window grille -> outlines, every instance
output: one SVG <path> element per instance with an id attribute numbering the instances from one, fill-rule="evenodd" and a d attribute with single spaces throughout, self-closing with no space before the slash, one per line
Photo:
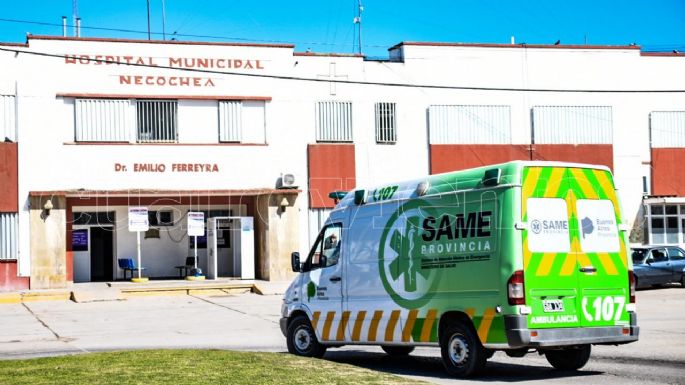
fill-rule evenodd
<path id="1" fill-rule="evenodd" d="M 685 148 L 685 111 L 655 111 L 650 113 L 651 146 L 654 148 Z"/>
<path id="2" fill-rule="evenodd" d="M 79 142 L 129 142 L 133 123 L 133 110 L 131 101 L 126 99 L 75 99 L 75 140 Z"/>
<path id="3" fill-rule="evenodd" d="M 532 110 L 533 120 L 533 142 L 537 144 L 611 144 L 613 134 L 612 107 L 608 106 L 534 106 Z"/>
<path id="4" fill-rule="evenodd" d="M 177 128 L 178 106 L 178 102 L 174 100 L 136 100 L 137 120 L 137 141 L 140 143 L 174 143 L 178 142 Z"/>
<path id="5" fill-rule="evenodd" d="M 430 105 L 429 110 L 429 136 L 430 144 L 508 144 L 512 142 L 511 130 L 510 107 L 505 105 Z"/>
<path id="6" fill-rule="evenodd" d="M 393 143 L 397 141 L 396 130 L 396 103 L 375 103 L 375 115 L 376 141 L 379 143 Z"/>
<path id="7" fill-rule="evenodd" d="M 17 259 L 18 228 L 17 217 L 17 213 L 0 213 L 0 260 Z"/>
<path id="8" fill-rule="evenodd" d="M 219 101 L 219 140 L 222 142 L 241 142 L 242 136 L 242 101 Z"/>
<path id="9" fill-rule="evenodd" d="M 17 141 L 16 134 L 16 110 L 15 97 L 12 95 L 0 95 L 0 143 L 6 139 L 13 141 Z"/>
<path id="10" fill-rule="evenodd" d="M 316 102 L 316 141 L 321 142 L 352 142 L 352 102 L 345 102 L 329 101 L 327 102 Z"/>

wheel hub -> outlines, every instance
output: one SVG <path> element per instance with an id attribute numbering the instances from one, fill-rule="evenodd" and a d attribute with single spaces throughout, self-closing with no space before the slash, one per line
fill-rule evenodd
<path id="1" fill-rule="evenodd" d="M 311 344 L 311 336 L 306 329 L 300 328 L 295 332 L 294 341 L 297 349 L 302 352 L 308 350 Z"/>
<path id="2" fill-rule="evenodd" d="M 460 335 L 456 335 L 451 338 L 449 345 L 449 356 L 452 362 L 456 365 L 463 365 L 468 358 L 468 346 Z"/>

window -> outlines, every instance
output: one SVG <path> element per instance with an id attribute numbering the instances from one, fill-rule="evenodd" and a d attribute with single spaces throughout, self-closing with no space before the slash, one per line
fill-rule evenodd
<path id="1" fill-rule="evenodd" d="M 428 110 L 429 120 L 429 138 L 430 144 L 508 144 L 512 142 L 511 134 L 510 107 L 499 105 L 431 105 Z"/>
<path id="2" fill-rule="evenodd" d="M 174 226 L 173 215 L 173 211 L 153 211 L 149 210 L 148 213 L 148 221 L 150 226 Z"/>
<path id="3" fill-rule="evenodd" d="M 305 269 L 310 270 L 318 268 L 324 268 L 337 265 L 340 256 L 340 252 L 342 244 L 341 233 L 342 228 L 341 224 L 333 224 L 324 228 L 319 235 L 315 244 L 309 254 Z"/>
<path id="4" fill-rule="evenodd" d="M 612 108 L 608 106 L 536 106 L 532 108 L 533 143 L 538 144 L 611 144 L 613 133 Z"/>
<path id="5" fill-rule="evenodd" d="M 17 217 L 17 213 L 0 213 L 0 260 L 17 259 L 18 228 Z"/>
<path id="6" fill-rule="evenodd" d="M 73 225 L 115 225 L 115 211 L 109 212 L 74 212 L 72 215 Z"/>
<path id="7" fill-rule="evenodd" d="M 682 249 L 676 248 L 668 248 L 668 253 L 670 260 L 681 260 L 685 259 L 685 254 Z"/>
<path id="8" fill-rule="evenodd" d="M 133 102 L 126 99 L 75 99 L 75 140 L 78 142 L 130 142 L 133 125 Z"/>
<path id="9" fill-rule="evenodd" d="M 13 141 L 17 141 L 16 134 L 16 118 L 15 120 L 16 110 L 15 97 L 12 95 L 0 95 L 0 143 L 6 139 Z"/>
<path id="10" fill-rule="evenodd" d="M 375 117 L 376 139 L 376 143 L 395 143 L 397 139 L 396 134 L 396 103 L 375 103 Z"/>
<path id="11" fill-rule="evenodd" d="M 219 142 L 252 143 L 265 143 L 265 101 L 219 101 Z"/>
<path id="12" fill-rule="evenodd" d="M 652 148 L 681 148 L 685 147 L 685 111 L 656 111 L 650 113 L 650 136 Z"/>
<path id="13" fill-rule="evenodd" d="M 174 143 L 178 141 L 177 128 L 177 112 L 178 102 L 174 100 L 136 100 L 137 143 Z"/>
<path id="14" fill-rule="evenodd" d="M 320 102 L 316 103 L 316 142 L 352 142 L 352 102 L 345 102 L 329 101 L 327 102 Z"/>
<path id="15" fill-rule="evenodd" d="M 653 244 L 674 244 L 685 243 L 685 205 L 669 204 L 653 204 L 649 206 L 647 222 L 648 226 L 649 242 Z"/>
<path id="16" fill-rule="evenodd" d="M 650 256 L 647 261 L 654 262 L 664 262 L 668 260 L 665 249 L 655 249 L 651 251 Z"/>

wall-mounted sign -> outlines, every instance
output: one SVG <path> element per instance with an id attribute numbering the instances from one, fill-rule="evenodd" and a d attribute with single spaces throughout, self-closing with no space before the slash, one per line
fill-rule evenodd
<path id="1" fill-rule="evenodd" d="M 72 230 L 72 251 L 88 251 L 88 229 L 80 229 L 78 230 Z"/>
<path id="2" fill-rule="evenodd" d="M 188 222 L 188 236 L 204 236 L 204 212 L 188 212 L 187 218 Z"/>
<path id="3" fill-rule="evenodd" d="M 128 218 L 129 219 L 128 223 L 129 231 L 134 232 L 146 232 L 149 228 L 148 210 L 147 207 L 129 207 Z"/>

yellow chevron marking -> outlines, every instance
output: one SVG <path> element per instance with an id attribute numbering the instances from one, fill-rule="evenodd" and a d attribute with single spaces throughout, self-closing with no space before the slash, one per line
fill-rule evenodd
<path id="1" fill-rule="evenodd" d="M 467 314 L 470 319 L 473 319 L 473 317 L 475 313 L 475 309 L 473 308 L 469 308 L 465 309 L 465 311 L 466 315 Z"/>
<path id="2" fill-rule="evenodd" d="M 544 193 L 544 197 L 556 197 L 559 191 L 559 189 L 563 180 L 563 175 L 566 169 L 562 168 L 553 168 L 552 172 L 547 182 L 547 186 Z"/>
<path id="3" fill-rule="evenodd" d="M 610 275 L 618 275 L 618 272 L 609 254 L 605 253 L 600 253 L 598 255 L 600 262 L 604 268 L 605 271 Z"/>
<path id="4" fill-rule="evenodd" d="M 383 311 L 375 311 L 371 321 L 368 337 L 368 341 L 372 342 L 376 341 L 378 327 L 383 314 Z"/>
<path id="5" fill-rule="evenodd" d="M 487 339 L 492 322 L 493 318 L 494 318 L 495 310 L 491 308 L 486 309 L 480 324 L 478 328 L 478 335 L 480 339 L 481 343 L 487 342 Z"/>
<path id="6" fill-rule="evenodd" d="M 416 319 L 417 318 L 418 310 L 415 309 L 410 311 L 405 325 L 402 334 L 402 341 L 405 342 L 409 342 L 411 337 L 412 330 L 413 330 Z"/>
<path id="7" fill-rule="evenodd" d="M 586 177 L 581 169 L 575 168 L 570 169 L 571 173 L 585 195 L 585 199 L 597 199 L 598 195 L 597 193 Z"/>
<path id="8" fill-rule="evenodd" d="M 389 320 L 385 330 L 385 342 L 389 342 L 393 341 L 395 327 L 400 317 L 400 312 L 401 311 L 397 310 L 392 311 L 392 312 Z"/>
<path id="9" fill-rule="evenodd" d="M 614 206 L 615 214 L 620 219 L 620 213 L 619 206 L 616 194 L 612 183 L 608 176 L 609 174 L 608 172 L 600 170 L 593 170 L 593 172 L 598 181 L 600 187 L 606 195 L 612 202 Z"/>
<path id="10" fill-rule="evenodd" d="M 569 252 L 566 256 L 559 275 L 562 276 L 568 276 L 572 274 L 573 270 L 576 266 L 576 255 Z"/>
<path id="11" fill-rule="evenodd" d="M 429 342 L 432 328 L 435 321 L 437 317 L 437 309 L 430 309 L 428 312 L 424 322 L 420 337 L 420 342 Z"/>
<path id="12" fill-rule="evenodd" d="M 350 311 L 344 311 L 342 315 L 342 317 L 337 329 L 336 338 L 337 341 L 341 341 L 345 339 L 345 330 L 346 330 L 350 315 Z"/>
<path id="13" fill-rule="evenodd" d="M 536 276 L 547 276 L 550 272 L 550 271 L 555 259 L 556 253 L 544 253 L 539 266 L 536 272 Z"/>
<path id="14" fill-rule="evenodd" d="M 526 217 L 527 209 L 527 198 L 532 196 L 536 185 L 538 181 L 542 168 L 540 167 L 530 167 L 527 176 L 523 182 L 522 191 L 522 218 Z"/>
<path id="15" fill-rule="evenodd" d="M 624 240 L 624 234 L 622 234 L 619 230 L 619 236 L 620 252 L 619 257 L 625 269 L 628 267 L 626 246 Z"/>
<path id="16" fill-rule="evenodd" d="M 577 199 L 573 191 L 574 190 L 568 190 L 565 198 L 564 198 L 567 204 L 567 214 L 570 219 L 572 215 L 573 215 L 575 206 L 576 199 Z"/>
<path id="17" fill-rule="evenodd" d="M 586 254 L 582 253 L 578 253 L 577 255 L 578 261 L 581 267 L 590 266 L 592 266 L 592 262 Z"/>
<path id="18" fill-rule="evenodd" d="M 331 312 L 328 312 L 326 317 L 322 334 L 322 340 L 329 340 L 330 328 L 331 330 L 332 323 L 335 316 L 335 312 L 333 311 L 329 311 Z"/>
<path id="19" fill-rule="evenodd" d="M 312 326 L 315 331 L 317 330 L 317 327 L 321 312 L 319 311 L 315 311 L 313 314 L 312 322 Z"/>
<path id="20" fill-rule="evenodd" d="M 361 331 L 363 323 L 365 319 L 366 313 L 366 311 L 359 311 L 356 318 L 353 330 L 352 337 L 352 341 L 360 341 Z"/>

